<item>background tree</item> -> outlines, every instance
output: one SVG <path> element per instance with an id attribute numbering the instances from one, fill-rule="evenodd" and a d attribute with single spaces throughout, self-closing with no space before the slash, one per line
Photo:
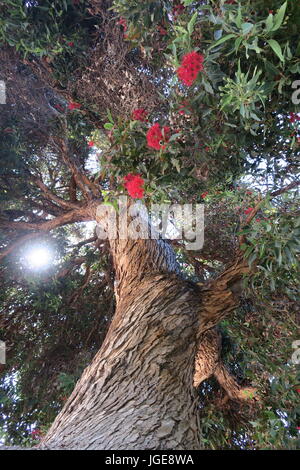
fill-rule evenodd
<path id="1" fill-rule="evenodd" d="M 8 346 L 8 362 L 1 374 L 2 434 L 7 443 L 31 445 L 47 429 L 66 400 L 64 409 L 45 442 L 88 448 L 121 444 L 149 448 L 292 448 L 296 446 L 298 377 L 291 359 L 299 319 L 297 297 L 299 234 L 299 212 L 297 201 L 299 141 L 299 116 L 292 85 L 299 77 L 299 6 L 296 2 L 220 1 L 151 2 L 45 1 L 0 3 L 1 79 L 6 81 L 7 105 L 1 105 L 1 222 L 1 333 Z M 114 203 L 120 194 L 133 193 L 127 177 L 133 174 L 143 178 L 143 202 L 204 202 L 206 213 L 205 244 L 202 251 L 186 251 L 182 243 L 172 242 L 174 252 L 138 242 L 125 262 L 121 254 L 129 248 L 100 241 L 85 223 L 94 220 L 98 202 Z M 110 396 L 126 411 L 125 399 L 134 398 L 138 410 L 165 395 L 157 389 L 153 398 L 145 381 L 143 345 L 149 356 L 161 357 L 166 370 L 174 366 L 183 387 L 179 395 L 177 381 L 167 388 L 167 416 L 185 423 L 187 427 L 178 429 L 164 416 L 163 407 L 153 405 L 154 423 L 148 410 L 131 417 L 129 436 L 135 436 L 131 442 L 125 441 L 128 431 L 122 426 L 99 444 L 88 431 L 82 442 L 68 440 L 69 419 L 85 421 L 79 405 L 84 390 L 90 407 L 94 407 L 92 387 L 104 357 L 114 379 L 96 386 L 97 406 L 111 407 Z M 151 333 L 145 342 L 123 323 L 124 331 L 137 350 L 127 368 L 127 381 L 122 378 L 123 357 L 115 359 L 121 312 L 129 314 L 135 304 L 134 318 L 140 332 L 148 328 Z M 51 268 L 41 271 L 28 270 L 28 251 L 43 247 L 56 254 Z M 154 278 L 156 284 L 149 300 L 159 299 L 164 314 L 156 324 L 140 311 Z M 172 338 L 158 329 L 169 331 L 170 312 L 162 299 L 168 299 L 181 312 L 172 328 Z M 140 282 L 146 272 L 154 275 L 140 292 L 127 291 L 130 282 Z M 194 400 L 191 379 L 195 355 L 198 355 L 195 383 L 200 386 L 198 402 Z M 70 397 L 75 384 L 102 344 L 102 348 Z M 249 271 L 249 264 L 253 274 L 240 286 L 238 281 Z M 149 347 L 152 336 L 160 340 L 153 350 Z M 103 342 L 116 307 L 116 314 L 105 343 Z M 189 297 L 188 305 L 182 305 L 180 295 Z M 166 380 L 162 367 L 157 382 Z M 202 419 L 199 429 L 195 430 L 198 413 Z M 181 318 L 190 318 L 184 329 L 180 322 Z M 174 275 L 180 267 L 183 280 Z M 122 388 L 122 401 L 115 388 Z M 221 321 L 220 332 L 213 328 Z M 122 268 L 126 274 L 120 285 Z M 134 382 L 137 396 L 130 387 Z"/>

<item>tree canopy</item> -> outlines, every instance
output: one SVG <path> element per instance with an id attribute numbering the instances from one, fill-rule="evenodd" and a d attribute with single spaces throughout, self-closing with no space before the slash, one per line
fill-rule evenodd
<path id="1" fill-rule="evenodd" d="M 6 84 L 6 104 L 0 104 L 0 262 L 0 338 L 7 343 L 7 365 L 1 366 L 0 387 L 0 437 L 8 444 L 32 445 L 49 427 L 83 371 L 102 343 L 114 311 L 114 272 L 107 243 L 96 238 L 90 207 L 99 201 L 114 205 L 121 194 L 141 200 L 149 207 L 151 203 L 202 203 L 205 207 L 205 242 L 202 251 L 187 251 L 180 241 L 170 239 L 186 279 L 202 284 L 216 277 L 233 258 L 239 246 L 254 271 L 243 280 L 241 306 L 221 323 L 224 360 L 240 382 L 255 388 L 254 404 L 246 405 L 233 400 L 225 401 L 222 389 L 211 379 L 199 387 L 199 409 L 204 447 L 208 449 L 275 449 L 296 448 L 300 422 L 297 401 L 300 390 L 300 381 L 293 356 L 299 321 L 299 240 L 300 230 L 298 197 L 300 140 L 300 3 L 292 0 L 226 0 L 175 1 L 77 0 L 0 0 L 0 80 Z M 29 253 L 47 249 L 52 262 L 38 269 Z"/>

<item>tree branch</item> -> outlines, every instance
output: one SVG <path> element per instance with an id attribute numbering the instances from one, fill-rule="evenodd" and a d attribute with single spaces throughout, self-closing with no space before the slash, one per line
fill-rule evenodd
<path id="1" fill-rule="evenodd" d="M 58 227 L 66 225 L 71 223 L 95 220 L 97 201 L 92 201 L 94 202 L 60 215 L 55 218 L 42 223 L 11 222 L 7 221 L 0 221 L 0 228 L 10 228 L 16 230 L 29 231 L 36 232 L 34 233 L 26 234 L 5 248 L 0 253 L 0 261 L 26 241 L 29 239 L 40 236 Z"/>

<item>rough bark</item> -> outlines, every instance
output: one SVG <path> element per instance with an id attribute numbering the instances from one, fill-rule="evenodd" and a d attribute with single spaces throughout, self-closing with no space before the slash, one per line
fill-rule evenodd
<path id="1" fill-rule="evenodd" d="M 199 442 L 196 393 L 192 381 L 196 348 L 196 334 L 198 330 L 199 288 L 178 276 L 174 253 L 164 241 L 147 240 L 133 242 L 127 241 L 113 242 L 112 249 L 116 266 L 118 300 L 115 315 L 105 341 L 93 362 L 86 370 L 71 396 L 43 442 L 45 446 L 89 449 L 199 449 Z"/>
<path id="2" fill-rule="evenodd" d="M 192 450 L 201 448 L 197 407 L 197 396 L 193 381 L 198 343 L 203 341 L 203 334 L 210 339 L 204 331 L 214 326 L 225 313 L 232 310 L 237 303 L 237 299 L 227 285 L 234 271 L 234 280 L 241 268 L 231 267 L 230 273 L 215 281 L 202 292 L 196 284 L 183 280 L 178 269 L 173 250 L 164 240 L 120 240 L 110 242 L 116 273 L 116 293 L 117 303 L 116 312 L 104 343 L 91 364 L 85 371 L 63 409 L 56 419 L 42 443 L 41 448 L 112 449 L 185 449 Z M 208 350 L 205 346 L 197 357 L 206 369 L 206 376 L 213 374 L 216 370 L 209 359 Z M 206 299 L 207 309 L 201 301 L 201 296 Z M 227 297 L 225 303 L 221 296 Z M 217 296 L 213 295 L 217 289 Z"/>

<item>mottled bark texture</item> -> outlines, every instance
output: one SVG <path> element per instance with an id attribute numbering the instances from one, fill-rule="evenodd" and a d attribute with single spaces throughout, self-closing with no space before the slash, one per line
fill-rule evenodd
<path id="1" fill-rule="evenodd" d="M 193 381 L 196 355 L 198 363 L 196 385 L 211 375 L 218 373 L 226 381 L 220 370 L 218 337 L 211 329 L 225 314 L 237 305 L 237 300 L 229 286 L 230 280 L 238 278 L 244 270 L 234 263 L 227 278 L 225 274 L 203 290 L 198 286 L 182 279 L 171 247 L 163 240 L 117 240 L 110 242 L 116 273 L 116 293 L 117 303 L 116 312 L 104 343 L 91 364 L 85 371 L 63 409 L 56 419 L 42 443 L 41 448 L 96 449 L 183 449 L 192 450 L 201 448 L 197 407 L 197 396 Z"/>

